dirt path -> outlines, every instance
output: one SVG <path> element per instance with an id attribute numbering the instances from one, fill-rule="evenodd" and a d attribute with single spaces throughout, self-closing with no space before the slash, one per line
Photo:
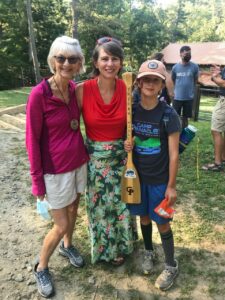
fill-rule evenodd
<path id="1" fill-rule="evenodd" d="M 7 300 L 34 300 L 43 299 L 37 294 L 36 285 L 32 273 L 32 262 L 40 249 L 41 241 L 52 223 L 43 221 L 36 215 L 34 200 L 30 193 L 30 180 L 24 144 L 24 133 L 15 133 L 8 131 L 0 130 L 0 141 L 1 149 L 0 162 L 1 166 L 0 171 L 1 188 L 0 197 L 0 216 L 1 220 L 0 235 L 0 299 Z M 80 208 L 76 234 L 74 238 L 76 244 L 85 256 L 86 266 L 82 269 L 76 269 L 70 266 L 67 260 L 58 255 L 57 250 L 50 261 L 50 268 L 53 273 L 56 289 L 56 294 L 52 299 L 63 300 L 81 300 L 86 299 L 90 300 L 131 299 L 161 300 L 170 299 L 196 299 L 201 300 L 210 299 L 223 300 L 225 296 L 220 294 L 211 298 L 208 293 L 208 283 L 201 274 L 197 277 L 195 271 L 192 278 L 191 269 L 185 269 L 186 273 L 180 275 L 174 287 L 167 294 L 154 289 L 154 281 L 163 267 L 162 258 L 159 259 L 159 263 L 156 268 L 156 273 L 150 277 L 141 276 L 140 266 L 140 246 L 142 242 L 138 242 L 136 251 L 127 261 L 124 266 L 117 268 L 106 265 L 91 266 L 90 261 L 90 253 L 85 210 L 83 202 Z M 204 256 L 196 255 L 196 249 L 182 248 L 177 247 L 177 251 L 181 261 L 185 265 L 193 258 L 199 269 L 205 268 Z M 224 249 L 221 248 L 217 257 L 215 268 L 220 268 L 224 273 Z M 213 264 L 216 260 L 210 245 L 205 247 L 209 249 L 207 263 Z M 187 291 L 183 290 L 183 281 L 190 279 L 190 287 Z M 158 239 L 156 246 L 159 257 L 162 252 Z M 156 237 L 156 231 L 153 236 Z"/>

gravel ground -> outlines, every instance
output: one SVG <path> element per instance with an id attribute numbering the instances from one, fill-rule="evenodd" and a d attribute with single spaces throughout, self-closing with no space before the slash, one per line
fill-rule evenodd
<path id="1" fill-rule="evenodd" d="M 160 292 L 154 288 L 154 282 L 163 267 L 163 257 L 159 239 L 157 241 L 156 248 L 159 258 L 155 273 L 149 277 L 142 276 L 140 268 L 141 262 L 141 249 L 142 241 L 137 242 L 137 249 L 124 265 L 118 268 L 112 266 L 101 264 L 94 266 L 90 265 L 90 249 L 87 228 L 87 222 L 84 203 L 81 203 L 74 241 L 85 257 L 86 265 L 82 270 L 71 267 L 66 259 L 58 255 L 58 250 L 54 253 L 50 263 L 50 269 L 53 274 L 56 290 L 56 295 L 51 299 L 64 300 L 81 300 L 86 299 L 91 300 L 132 299 L 136 300 L 141 299 L 147 300 L 186 299 L 196 300 L 215 299 L 219 300 L 225 299 L 221 289 L 219 296 L 210 297 L 208 291 L 209 283 L 201 275 L 201 271 L 214 266 L 224 273 L 224 248 L 217 245 L 208 245 L 204 247 L 207 251 L 209 264 L 205 264 L 205 256 L 200 260 L 198 252 L 199 244 L 196 249 L 193 245 L 187 248 L 181 247 L 175 247 L 179 258 L 183 258 L 183 266 L 192 260 L 199 273 L 192 278 L 190 268 L 183 269 L 173 288 L 168 293 Z M 29 171 L 24 142 L 24 134 L 0 129 L 0 140 L 1 150 L 0 161 L 1 165 L 0 172 L 1 189 L 0 210 L 0 300 L 34 300 L 43 299 L 38 295 L 32 271 L 32 263 L 40 249 L 42 240 L 52 223 L 44 221 L 36 214 L 35 201 L 31 194 Z M 190 280 L 190 286 L 186 284 L 187 296 L 183 286 L 186 280 Z M 177 212 L 177 218 L 182 217 L 182 207 Z M 155 226 L 154 228 L 154 240 L 157 235 Z"/>

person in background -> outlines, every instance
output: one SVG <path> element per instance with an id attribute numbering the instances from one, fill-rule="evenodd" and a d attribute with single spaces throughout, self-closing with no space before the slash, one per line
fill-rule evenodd
<path id="1" fill-rule="evenodd" d="M 133 89 L 132 93 L 133 103 L 137 103 L 136 104 L 140 102 L 141 98 L 139 91 L 138 86 L 136 79 L 135 78 L 133 85 Z"/>
<path id="2" fill-rule="evenodd" d="M 90 157 L 88 165 L 88 177 L 86 198 L 86 202 L 91 242 L 92 263 L 103 261 L 118 266 L 124 262 L 124 257 L 133 251 L 134 230 L 131 217 L 125 203 L 121 202 L 121 177 L 124 166 L 126 154 L 123 145 L 126 127 L 126 88 L 124 82 L 117 77 L 122 67 L 124 54 L 120 41 L 111 37 L 103 37 L 98 40 L 95 48 L 93 52 L 94 79 L 88 80 L 78 85 L 76 91 L 78 101 L 81 109 L 86 130 L 87 142 L 87 146 Z"/>
<path id="3" fill-rule="evenodd" d="M 173 206 L 177 198 L 176 187 L 176 178 L 178 167 L 178 160 L 179 156 L 178 152 L 179 138 L 181 127 L 179 117 L 173 108 L 158 99 L 158 94 L 165 85 L 166 71 L 164 64 L 157 60 L 148 60 L 141 65 L 137 76 L 137 80 L 141 96 L 141 101 L 137 104 L 133 106 L 133 117 L 132 121 L 133 125 L 134 145 L 127 140 L 124 144 L 126 152 L 133 151 L 134 162 L 140 177 L 141 191 L 141 204 L 128 204 L 131 214 L 140 216 L 141 229 L 145 247 L 142 267 L 144 275 L 154 273 L 155 252 L 153 248 L 152 235 L 152 220 L 156 222 L 160 235 L 165 256 L 165 268 L 156 280 L 155 286 L 162 290 L 166 290 L 172 286 L 175 279 L 178 274 L 178 262 L 174 257 L 174 243 L 172 230 L 170 226 L 171 219 L 167 219 L 158 215 L 154 210 L 161 202 L 166 197 L 169 206 Z"/>
<path id="4" fill-rule="evenodd" d="M 220 87 L 219 92 L 219 99 L 213 111 L 211 123 L 211 133 L 213 138 L 214 146 L 214 162 L 206 165 L 202 167 L 203 170 L 210 171 L 221 171 L 224 169 L 225 159 L 225 67 L 221 70 L 219 66 L 214 65 L 211 69 L 211 80 L 215 83 Z"/>
<path id="5" fill-rule="evenodd" d="M 193 63 L 191 60 L 191 48 L 188 46 L 182 46 L 180 49 L 180 53 L 181 61 L 173 66 L 171 74 L 174 85 L 174 95 L 173 106 L 174 108 L 182 119 L 182 128 L 188 127 L 188 118 L 192 117 L 192 109 L 195 91 L 195 86 L 198 79 L 199 72 L 199 68 L 197 64 Z"/>
<path id="6" fill-rule="evenodd" d="M 30 165 L 30 171 L 32 179 L 32 192 L 35 197 L 41 201 L 47 199 L 51 207 L 51 213 L 53 220 L 53 227 L 47 234 L 44 239 L 38 261 L 34 267 L 34 273 L 38 288 L 39 293 L 44 297 L 51 297 L 54 293 L 54 287 L 48 265 L 50 258 L 60 241 L 59 253 L 69 259 L 70 263 L 76 267 L 83 267 L 84 261 L 77 249 L 72 244 L 72 237 L 76 220 L 80 195 L 85 189 L 86 183 L 88 155 L 83 140 L 80 129 L 80 113 L 75 94 L 75 84 L 72 79 L 84 69 L 84 57 L 78 40 L 66 36 L 62 36 L 55 39 L 51 46 L 48 57 L 48 62 L 50 69 L 53 74 L 49 79 L 45 79 L 32 89 L 28 99 L 26 111 L 26 144 Z"/>

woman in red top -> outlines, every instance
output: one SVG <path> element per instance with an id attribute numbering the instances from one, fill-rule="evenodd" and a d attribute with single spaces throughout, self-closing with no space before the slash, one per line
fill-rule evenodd
<path id="1" fill-rule="evenodd" d="M 87 207 L 92 250 L 92 262 L 104 261 L 119 265 L 124 262 L 124 256 L 133 252 L 133 246 L 134 232 L 130 216 L 125 204 L 121 200 L 121 192 L 120 185 L 122 170 L 124 165 L 125 155 L 123 144 L 123 139 L 125 134 L 126 120 L 126 90 L 124 82 L 116 77 L 122 67 L 123 59 L 123 51 L 120 42 L 113 38 L 105 37 L 98 40 L 95 48 L 93 52 L 94 78 L 78 85 L 76 91 L 78 102 L 81 108 L 86 129 L 88 151 L 90 156 L 90 160 L 88 166 Z"/>

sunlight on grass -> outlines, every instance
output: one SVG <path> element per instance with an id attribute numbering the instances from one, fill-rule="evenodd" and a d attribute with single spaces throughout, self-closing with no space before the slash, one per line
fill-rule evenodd
<path id="1" fill-rule="evenodd" d="M 185 210 L 188 209 L 188 203 L 185 203 L 184 199 L 188 199 L 189 194 L 192 200 L 193 198 L 191 206 L 197 218 L 198 218 L 202 221 L 201 225 L 202 229 L 198 228 L 198 221 L 193 225 L 197 228 L 192 228 L 193 224 L 188 224 L 185 219 L 181 220 L 187 232 L 190 231 L 191 236 L 194 232 L 195 239 L 201 239 L 207 236 L 208 239 L 214 239 L 214 236 L 209 234 L 213 231 L 213 226 L 220 222 L 224 224 L 225 216 L 225 187 L 224 180 L 225 176 L 224 173 L 218 172 L 209 172 L 201 170 L 202 165 L 213 161 L 213 144 L 211 139 L 210 126 L 210 122 L 196 122 L 192 124 L 198 128 L 197 136 L 195 138 L 188 146 L 186 150 L 180 155 L 180 166 L 177 181 L 177 187 L 179 195 L 178 203 L 182 205 Z"/>
<path id="2" fill-rule="evenodd" d="M 205 106 L 201 105 L 201 108 L 200 106 L 201 111 L 212 112 L 213 108 L 212 106 Z"/>
<path id="3" fill-rule="evenodd" d="M 25 87 L 27 88 L 21 88 L 16 90 L 12 90 L 0 91 L 0 106 L 1 108 L 6 107 L 14 106 L 22 104 L 25 104 L 27 100 L 27 98 L 31 89 L 30 87 Z"/>

